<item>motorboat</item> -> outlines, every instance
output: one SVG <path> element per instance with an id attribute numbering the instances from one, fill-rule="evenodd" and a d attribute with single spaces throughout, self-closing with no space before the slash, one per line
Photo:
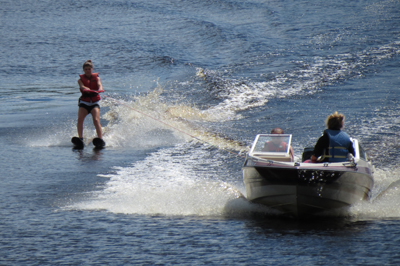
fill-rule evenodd
<path id="1" fill-rule="evenodd" d="M 261 204 L 280 211 L 287 215 L 299 218 L 308 216 L 349 206 L 358 202 L 369 199 L 374 182 L 373 177 L 373 166 L 367 155 L 356 138 L 351 139 L 355 152 L 355 156 L 350 155 L 344 162 L 331 162 L 311 163 L 310 159 L 313 149 L 309 147 L 304 148 L 301 160 L 295 162 L 291 153 L 292 134 L 260 134 L 257 135 L 245 160 L 243 167 L 243 177 L 246 190 L 246 196 L 249 201 Z"/>

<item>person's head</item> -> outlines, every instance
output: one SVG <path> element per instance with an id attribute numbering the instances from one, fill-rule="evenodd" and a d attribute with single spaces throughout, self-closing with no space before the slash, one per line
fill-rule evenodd
<path id="1" fill-rule="evenodd" d="M 93 69 L 93 64 L 91 60 L 87 60 L 83 65 L 83 70 L 85 74 L 85 75 L 90 76 L 91 76 Z"/>
<path id="2" fill-rule="evenodd" d="M 275 128 L 271 130 L 271 134 L 284 134 L 284 131 L 280 128 Z M 274 137 L 273 139 L 272 137 L 272 142 L 277 143 L 275 144 L 280 144 L 282 142 L 283 138 L 281 137 Z"/>
<path id="3" fill-rule="evenodd" d="M 280 128 L 275 128 L 271 130 L 271 134 L 284 134 L 284 131 Z"/>
<path id="4" fill-rule="evenodd" d="M 339 114 L 336 110 L 333 114 L 329 115 L 326 121 L 326 126 L 327 124 L 328 129 L 335 130 L 339 130 L 343 127 L 344 123 L 345 116 L 343 114 Z"/>

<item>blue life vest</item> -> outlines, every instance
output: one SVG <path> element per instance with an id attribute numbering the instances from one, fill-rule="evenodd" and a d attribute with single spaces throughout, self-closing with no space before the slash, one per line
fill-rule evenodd
<path id="1" fill-rule="evenodd" d="M 352 143 L 348 134 L 339 130 L 330 130 L 328 129 L 324 131 L 328 134 L 329 138 L 329 142 L 328 155 L 323 156 L 326 157 L 324 158 L 328 157 L 328 161 L 331 162 L 342 162 L 347 160 L 347 158 L 349 151 L 348 149 Z"/>

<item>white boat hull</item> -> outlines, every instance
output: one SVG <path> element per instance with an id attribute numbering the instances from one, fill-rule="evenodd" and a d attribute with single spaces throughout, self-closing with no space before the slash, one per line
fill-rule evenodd
<path id="1" fill-rule="evenodd" d="M 373 185 L 373 181 L 371 165 L 363 160 L 359 160 L 358 164 L 342 163 L 328 163 L 322 164 L 300 163 L 286 163 L 264 160 L 248 157 L 243 168 L 243 176 L 246 189 L 247 199 L 253 202 L 265 205 L 296 217 L 311 215 L 321 212 L 348 206 L 368 198 Z"/>

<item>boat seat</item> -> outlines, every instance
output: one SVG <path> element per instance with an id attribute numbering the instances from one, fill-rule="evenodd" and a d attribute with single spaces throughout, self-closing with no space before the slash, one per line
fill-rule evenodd
<path id="1" fill-rule="evenodd" d="M 311 159 L 311 157 L 313 153 L 314 147 L 308 147 L 304 148 L 302 156 L 302 162 L 304 162 L 309 159 Z"/>

